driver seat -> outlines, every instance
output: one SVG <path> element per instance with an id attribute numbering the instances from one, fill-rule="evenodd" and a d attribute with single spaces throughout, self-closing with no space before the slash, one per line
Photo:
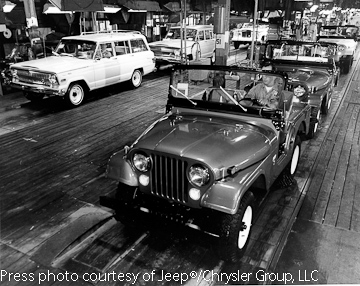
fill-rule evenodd
<path id="1" fill-rule="evenodd" d="M 209 93 L 208 97 L 208 101 L 223 103 L 227 103 L 228 101 L 228 100 L 223 94 L 223 93 L 220 88 L 213 88 Z"/>

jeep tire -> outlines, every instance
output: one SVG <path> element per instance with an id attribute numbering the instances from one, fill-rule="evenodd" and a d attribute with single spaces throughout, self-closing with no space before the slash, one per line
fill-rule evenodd
<path id="1" fill-rule="evenodd" d="M 65 100 L 68 106 L 69 105 L 71 107 L 75 107 L 80 106 L 84 99 L 85 95 L 85 90 L 83 86 L 83 85 L 78 82 L 74 82 L 76 83 L 71 83 L 64 97 Z"/>
<path id="2" fill-rule="evenodd" d="M 352 65 L 353 61 L 353 56 L 346 56 L 346 58 L 343 63 L 343 72 L 344 74 L 348 74 Z"/>
<path id="3" fill-rule="evenodd" d="M 141 85 L 142 81 L 142 72 L 138 69 L 136 69 L 133 73 L 131 77 L 131 81 L 130 79 L 133 88 L 137 88 Z"/>
<path id="4" fill-rule="evenodd" d="M 287 167 L 288 173 L 293 176 L 296 172 L 298 167 L 299 159 L 300 161 L 301 149 L 301 140 L 299 136 L 297 135 L 295 139 L 294 145 L 293 147 L 290 161 Z"/>
<path id="5" fill-rule="evenodd" d="M 233 44 L 234 44 L 234 48 L 237 49 L 239 48 L 240 44 L 240 42 L 238 41 L 234 41 Z"/>
<path id="6" fill-rule="evenodd" d="M 114 216 L 117 221 L 119 221 L 126 226 L 133 228 L 137 227 L 137 221 L 138 213 L 134 207 L 135 202 L 134 197 L 135 197 L 136 187 L 129 186 L 123 183 L 119 183 L 115 194 L 115 198 L 117 202 L 117 206 L 115 210 L 115 214 Z"/>
<path id="7" fill-rule="evenodd" d="M 314 138 L 315 135 L 321 122 L 321 109 L 319 108 L 313 107 L 311 110 L 311 115 L 310 122 L 309 131 L 306 137 L 308 138 L 306 139 L 310 139 Z"/>
<path id="8" fill-rule="evenodd" d="M 249 242 L 250 237 L 253 218 L 254 210 L 254 197 L 253 192 L 249 191 L 244 194 L 241 200 L 237 213 L 233 215 L 227 214 L 221 214 L 220 225 L 219 242 L 217 247 L 217 251 L 220 258 L 225 261 L 233 262 L 237 262 L 244 254 Z"/>

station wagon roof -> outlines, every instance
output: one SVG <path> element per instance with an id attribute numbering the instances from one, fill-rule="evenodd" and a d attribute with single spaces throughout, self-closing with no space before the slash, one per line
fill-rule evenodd
<path id="1" fill-rule="evenodd" d="M 105 42 L 111 40 L 124 40 L 124 39 L 144 37 L 141 33 L 137 31 L 126 30 L 122 30 L 118 32 L 93 33 L 84 33 L 80 35 L 63 37 L 62 39 L 71 40 L 84 40 L 96 42 Z"/>

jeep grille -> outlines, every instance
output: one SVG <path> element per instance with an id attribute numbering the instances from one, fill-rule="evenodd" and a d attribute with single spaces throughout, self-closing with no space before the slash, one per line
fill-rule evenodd
<path id="1" fill-rule="evenodd" d="M 17 76 L 20 82 L 28 83 L 33 84 L 45 85 L 49 83 L 48 78 L 49 80 L 49 74 L 44 73 L 40 72 L 25 70 L 18 69 L 17 72 Z"/>
<path id="2" fill-rule="evenodd" d="M 156 154 L 152 154 L 151 156 L 153 164 L 150 174 L 151 178 L 151 193 L 158 196 L 168 199 L 184 203 L 188 202 L 188 183 L 186 171 L 187 169 L 188 163 L 178 158 Z"/>

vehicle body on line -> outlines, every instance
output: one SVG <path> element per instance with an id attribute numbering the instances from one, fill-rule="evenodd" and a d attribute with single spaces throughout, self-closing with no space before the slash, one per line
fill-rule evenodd
<path id="1" fill-rule="evenodd" d="M 211 25 L 193 25 L 189 26 L 186 26 L 186 36 L 181 37 L 181 27 L 179 26 L 171 27 L 163 40 L 149 43 L 150 48 L 155 54 L 157 66 L 161 66 L 184 63 L 182 60 L 181 53 L 183 53 L 183 60 L 186 60 L 190 62 L 204 58 L 210 58 L 213 63 L 215 60 L 215 36 L 213 31 L 214 27 Z M 183 49 L 183 52 L 180 50 Z"/>
<path id="2" fill-rule="evenodd" d="M 322 26 L 319 33 L 318 40 L 320 42 L 330 42 L 338 44 L 340 53 L 341 51 L 340 64 L 341 72 L 345 74 L 349 72 L 354 60 L 354 57 L 358 42 L 358 31 L 359 27 L 347 25 L 348 26 Z"/>
<path id="3" fill-rule="evenodd" d="M 300 155 L 301 135 L 306 135 L 309 129 L 310 119 L 310 106 L 296 99 L 293 92 L 288 90 L 286 74 L 232 66 L 198 65 L 177 65 L 172 69 L 166 113 L 146 129 L 131 146 L 126 146 L 111 156 L 107 169 L 106 176 L 119 182 L 115 196 L 100 196 L 100 204 L 114 209 L 116 218 L 125 224 L 137 227 L 144 224 L 143 219 L 165 213 L 167 217 L 194 228 L 209 232 L 219 237 L 218 251 L 221 259 L 235 261 L 243 255 L 249 240 L 254 211 L 266 195 L 278 176 L 286 169 L 291 175 L 295 173 Z M 257 105 L 257 101 L 246 97 L 250 85 L 261 84 L 261 78 L 265 75 L 277 77 L 278 87 L 276 94 L 280 101 L 278 109 L 272 109 Z M 219 88 L 214 84 L 220 77 L 223 83 Z"/>
<path id="4" fill-rule="evenodd" d="M 275 40 L 267 42 L 265 56 L 263 60 L 264 63 L 270 63 L 276 71 L 286 72 L 289 78 L 289 82 L 293 83 L 295 86 L 297 82 L 306 83 L 305 87 L 301 86 L 297 91 L 301 94 L 307 94 L 303 98 L 312 108 L 312 114 L 310 131 L 308 135 L 310 139 L 315 135 L 321 122 L 321 116 L 327 114 L 331 105 L 333 89 L 339 81 L 340 71 L 339 67 L 336 63 L 338 60 L 337 44 L 287 40 Z"/>
<path id="5" fill-rule="evenodd" d="M 143 75 L 151 73 L 155 67 L 155 60 L 153 52 L 149 48 L 146 38 L 140 32 L 134 31 L 118 30 L 120 31 L 111 31 L 84 33 L 76 36 L 70 36 L 62 38 L 52 56 L 41 59 L 18 63 L 11 66 L 12 76 L 12 86 L 23 90 L 26 97 L 31 100 L 37 100 L 41 99 L 45 96 L 62 96 L 70 106 L 77 106 L 81 104 L 86 95 L 89 91 L 101 88 L 121 82 L 130 81 L 134 88 L 141 85 Z"/>
<path id="6" fill-rule="evenodd" d="M 248 24 L 238 29 L 233 29 L 232 32 L 232 40 L 235 49 L 238 49 L 240 45 L 247 45 L 252 43 L 252 39 L 255 43 L 261 44 L 266 42 L 268 34 L 269 26 L 265 24 L 262 24 L 255 26 L 255 31 L 254 40 L 253 37 L 254 26 L 252 24 Z"/>

